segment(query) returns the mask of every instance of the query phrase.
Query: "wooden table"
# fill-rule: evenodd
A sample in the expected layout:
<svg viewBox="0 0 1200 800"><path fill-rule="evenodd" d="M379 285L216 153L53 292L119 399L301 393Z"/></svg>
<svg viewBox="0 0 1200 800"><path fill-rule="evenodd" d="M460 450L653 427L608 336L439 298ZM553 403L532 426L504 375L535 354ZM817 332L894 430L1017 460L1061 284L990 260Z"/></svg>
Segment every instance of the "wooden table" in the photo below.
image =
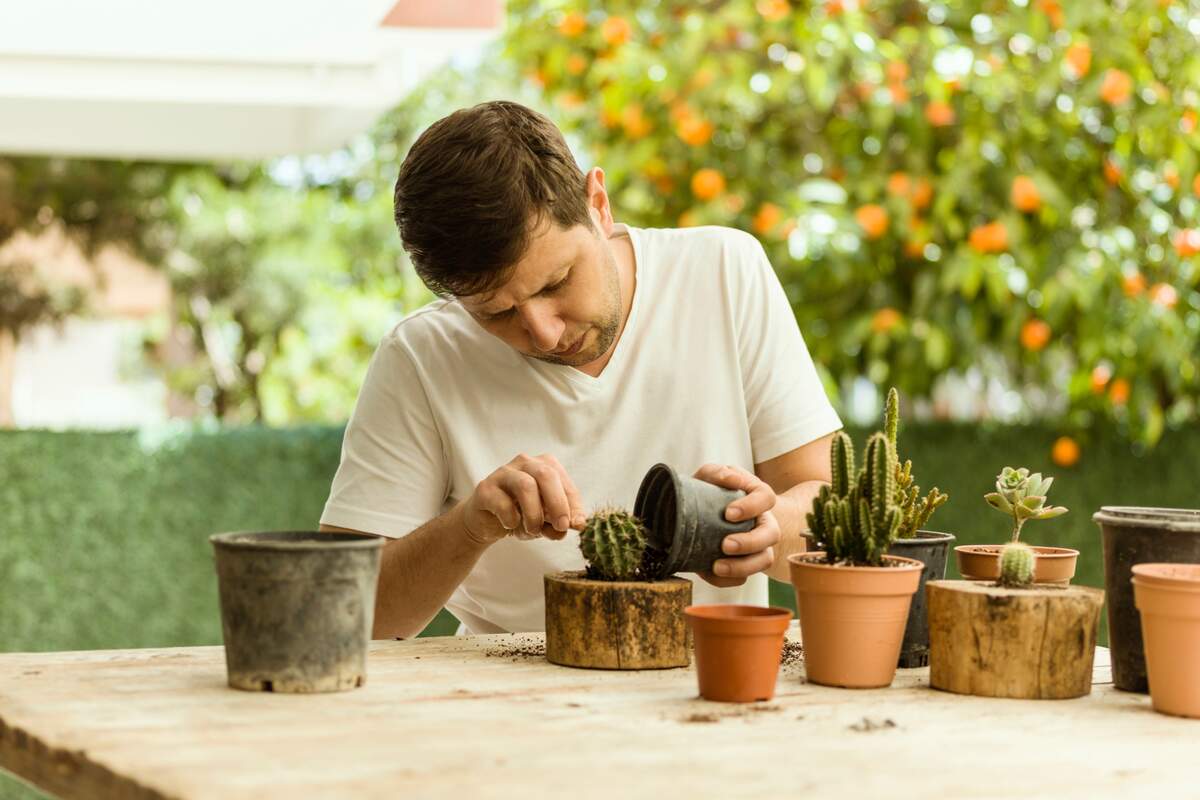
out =
<svg viewBox="0 0 1200 800"><path fill-rule="evenodd" d="M863 691L829 689L804 683L799 662L783 666L775 700L746 707L699 701L692 669L614 673L556 667L543 660L541 635L384 640L372 645L367 686L349 693L306 696L239 692L227 688L221 647L0 655L0 765L51 792L70 798L237 798L736 797L1029 797L1162 796L1196 791L1194 764L1200 749L1200 723L1154 714L1147 696L1117 692L1107 685L1106 650L1099 653L1096 686L1089 697L1068 701L1015 701L956 696L928 689L926 670L901 671L891 689Z"/></svg>

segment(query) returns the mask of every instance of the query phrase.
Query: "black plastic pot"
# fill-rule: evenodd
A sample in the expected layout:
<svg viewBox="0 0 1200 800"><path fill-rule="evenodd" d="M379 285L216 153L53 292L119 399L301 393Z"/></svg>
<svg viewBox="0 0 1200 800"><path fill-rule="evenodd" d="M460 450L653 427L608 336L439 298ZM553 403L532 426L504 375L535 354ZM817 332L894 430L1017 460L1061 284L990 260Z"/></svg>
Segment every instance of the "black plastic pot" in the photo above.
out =
<svg viewBox="0 0 1200 800"><path fill-rule="evenodd" d="M714 561L724 556L721 546L724 538L731 533L750 531L755 525L757 520L751 519L736 523L728 522L724 516L726 505L746 493L738 490L728 490L701 480L681 475L666 464L656 464L644 476L635 500L634 513L647 526L651 548L666 560L657 571L664 576L683 571L697 573L711 571Z"/></svg>
<svg viewBox="0 0 1200 800"><path fill-rule="evenodd" d="M1200 510L1105 506L1092 517L1100 527L1102 536L1109 637L1114 685L1121 690L1146 693L1148 688L1140 614L1135 606L1132 582L1132 565L1143 563L1200 563Z"/></svg>
<svg viewBox="0 0 1200 800"><path fill-rule="evenodd" d="M919 560L924 565L918 589L911 602L898 664L902 668L924 667L929 664L929 632L925 589L927 581L944 579L950 547L957 539L952 534L919 530L914 537L909 539L898 539L889 547L888 554Z"/></svg>
<svg viewBox="0 0 1200 800"><path fill-rule="evenodd" d="M371 535L309 532L218 533L209 538L214 546L229 686L242 690L305 693L343 691L365 683L367 648L371 634L375 597L383 539Z"/></svg>

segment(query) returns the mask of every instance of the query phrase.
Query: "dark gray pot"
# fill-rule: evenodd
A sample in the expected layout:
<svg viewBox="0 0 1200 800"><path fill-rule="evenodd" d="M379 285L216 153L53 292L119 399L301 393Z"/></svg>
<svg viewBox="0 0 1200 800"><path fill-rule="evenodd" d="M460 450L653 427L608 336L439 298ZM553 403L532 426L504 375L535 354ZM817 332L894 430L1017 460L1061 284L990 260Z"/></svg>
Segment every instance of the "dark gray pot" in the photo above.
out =
<svg viewBox="0 0 1200 800"><path fill-rule="evenodd" d="M742 491L725 489L695 478L682 476L668 465L656 464L644 476L635 500L634 513L646 525L651 547L666 560L655 572L664 576L679 572L711 572L714 561L725 556L721 547L724 537L732 533L750 531L757 522L753 519L731 524L724 517L725 507L734 500L745 495Z"/></svg>
<svg viewBox="0 0 1200 800"><path fill-rule="evenodd" d="M909 539L897 539L888 549L889 554L918 560L924 564L918 588L911 602L898 664L902 668L924 667L929 664L929 633L925 587L928 580L940 580L945 577L948 555L951 545L957 540L953 534L925 531L918 531L914 537Z"/></svg>
<svg viewBox="0 0 1200 800"><path fill-rule="evenodd" d="M210 540L214 546L229 686L242 690L296 693L330 692L352 689L365 683L367 647L371 636L375 596L383 539L371 535L309 532L236 532L213 535Z"/></svg>
<svg viewBox="0 0 1200 800"><path fill-rule="evenodd" d="M1200 510L1105 506L1092 517L1101 529L1105 575L1108 627L1114 685L1121 690L1146 693L1148 688L1140 614L1135 606L1131 567L1143 563L1200 563Z"/></svg>

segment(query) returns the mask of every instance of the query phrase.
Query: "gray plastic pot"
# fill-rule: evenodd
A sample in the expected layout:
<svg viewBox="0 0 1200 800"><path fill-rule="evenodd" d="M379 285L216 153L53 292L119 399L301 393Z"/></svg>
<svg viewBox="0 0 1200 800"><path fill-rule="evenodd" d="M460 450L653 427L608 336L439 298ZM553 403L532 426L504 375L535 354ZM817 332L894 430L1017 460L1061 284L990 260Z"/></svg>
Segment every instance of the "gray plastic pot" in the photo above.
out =
<svg viewBox="0 0 1200 800"><path fill-rule="evenodd" d="M210 536L214 548L229 685L236 689L293 693L331 692L352 689L365 683L367 650L372 628L375 597L383 539L371 535L288 531L284 532L232 532Z"/></svg>
<svg viewBox="0 0 1200 800"><path fill-rule="evenodd" d="M929 664L929 633L925 587L928 580L944 580L950 547L957 539L952 534L919 530L914 537L909 539L897 539L888 549L889 554L913 559L921 562L924 566L920 578L919 587L911 602L898 664L902 668L924 667Z"/></svg>
<svg viewBox="0 0 1200 800"><path fill-rule="evenodd" d="M682 476L669 466L661 463L652 467L644 476L635 500L634 513L646 525L651 547L665 562L654 571L662 575L684 572L698 573L711 571L714 561L724 556L721 546L724 538L731 533L750 531L757 521L753 519L732 523L725 519L724 510L730 502L746 494L742 491L725 489L695 478Z"/></svg>
<svg viewBox="0 0 1200 800"><path fill-rule="evenodd" d="M1149 691L1145 661L1141 619L1135 604L1133 587L1131 583L1133 565L1143 563L1200 563L1200 510L1110 506L1104 506L1092 516L1101 529L1105 575L1108 626L1114 686L1121 690L1145 693Z"/></svg>

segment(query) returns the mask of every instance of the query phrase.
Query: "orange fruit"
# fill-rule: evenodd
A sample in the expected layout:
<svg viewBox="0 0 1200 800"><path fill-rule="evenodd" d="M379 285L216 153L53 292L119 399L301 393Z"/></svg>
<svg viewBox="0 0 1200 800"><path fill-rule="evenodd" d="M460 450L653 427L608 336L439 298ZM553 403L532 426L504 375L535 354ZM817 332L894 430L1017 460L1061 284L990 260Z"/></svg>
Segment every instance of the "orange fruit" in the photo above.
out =
<svg viewBox="0 0 1200 800"><path fill-rule="evenodd" d="M924 112L926 118L929 123L935 127L941 127L950 125L954 123L956 119L955 113L952 107L947 103L940 101L932 101L926 105Z"/></svg>
<svg viewBox="0 0 1200 800"><path fill-rule="evenodd" d="M1039 7L1048 17L1053 28L1058 29L1064 26L1065 18L1061 6L1058 0L1040 0Z"/></svg>
<svg viewBox="0 0 1200 800"><path fill-rule="evenodd" d="M919 259L924 257L924 250L928 242L926 238L922 236L916 236L905 241L903 247L903 251L906 256L913 259Z"/></svg>
<svg viewBox="0 0 1200 800"><path fill-rule="evenodd" d="M1104 392L1112 376L1111 370L1107 365L1102 364L1095 366L1091 373L1090 380L1091 391L1095 394L1100 394Z"/></svg>
<svg viewBox="0 0 1200 800"><path fill-rule="evenodd" d="M1019 175L1014 178L1011 189L1011 200L1014 207L1024 213L1030 213L1037 212L1041 206L1041 196L1035 183L1029 176Z"/></svg>
<svg viewBox="0 0 1200 800"><path fill-rule="evenodd" d="M1124 294L1129 298L1137 297L1145 291L1146 287L1145 277L1139 272L1135 272L1131 274L1127 274L1122 277L1122 289Z"/></svg>
<svg viewBox="0 0 1200 800"><path fill-rule="evenodd" d="M703 89L710 85L716 78L716 74L714 70L708 67L703 67L695 73L688 84L694 89Z"/></svg>
<svg viewBox="0 0 1200 800"><path fill-rule="evenodd" d="M1008 244L1007 229L1003 223L998 221L978 226L970 231L968 242L969 247L981 253L999 253L1007 250Z"/></svg>
<svg viewBox="0 0 1200 800"><path fill-rule="evenodd" d="M1189 109L1184 111L1181 117L1179 125L1181 131L1186 134L1190 134L1196 130L1200 121L1200 117L1194 109Z"/></svg>
<svg viewBox="0 0 1200 800"><path fill-rule="evenodd" d="M785 0L758 0L755 5L758 12L768 21L777 21L786 17L791 11L790 4Z"/></svg>
<svg viewBox="0 0 1200 800"><path fill-rule="evenodd" d="M907 79L909 75L909 68L905 61L898 60L893 60L888 62L885 72L889 81L894 83L898 83Z"/></svg>
<svg viewBox="0 0 1200 800"><path fill-rule="evenodd" d="M1167 165L1163 171L1163 181L1174 190L1178 189L1180 182L1180 178L1177 169L1172 165Z"/></svg>
<svg viewBox="0 0 1200 800"><path fill-rule="evenodd" d="M1091 47L1085 42L1076 42L1068 47L1065 54L1065 59L1076 79L1084 77L1090 70L1092 55Z"/></svg>
<svg viewBox="0 0 1200 800"><path fill-rule="evenodd" d="M887 307L877 310L874 314L871 321L871 328L874 333L887 333L902 321L902 316L899 311L891 307Z"/></svg>
<svg viewBox="0 0 1200 800"><path fill-rule="evenodd" d="M933 194L933 187L928 178L920 177L914 182L910 199L914 207L918 210L924 210L930 205Z"/></svg>
<svg viewBox="0 0 1200 800"><path fill-rule="evenodd" d="M632 28L629 22L625 18L618 16L611 16L605 20L602 26L602 35L605 41L610 45L615 47L625 43L630 39L632 32Z"/></svg>
<svg viewBox="0 0 1200 800"><path fill-rule="evenodd" d="M600 118L601 124L606 128L614 128L620 125L622 118L620 114L610 109L605 108L601 111Z"/></svg>
<svg viewBox="0 0 1200 800"><path fill-rule="evenodd" d="M1172 285L1165 283L1158 283L1150 288L1150 300L1154 304L1167 309L1171 309L1175 307L1178 301L1178 292Z"/></svg>
<svg viewBox="0 0 1200 800"><path fill-rule="evenodd" d="M1105 71L1100 88L1100 98L1111 105L1120 105L1128 101L1132 97L1133 83L1132 78L1122 70L1111 68Z"/></svg>
<svg viewBox="0 0 1200 800"><path fill-rule="evenodd" d="M888 86L892 104L901 105L908 102L910 95L906 87L902 83L893 82Z"/></svg>
<svg viewBox="0 0 1200 800"><path fill-rule="evenodd" d="M1080 450L1079 446L1073 438L1066 436L1061 436L1053 443L1051 451L1051 459L1057 466L1067 468L1074 466L1078 462L1080 455Z"/></svg>
<svg viewBox="0 0 1200 800"><path fill-rule="evenodd" d="M701 118L693 116L687 116L678 123L677 132L680 139L692 146L702 146L710 140L714 131L713 124Z"/></svg>
<svg viewBox="0 0 1200 800"><path fill-rule="evenodd" d="M633 139L640 139L649 134L653 126L644 116L641 105L634 104L626 107L622 112L621 121L626 135Z"/></svg>
<svg viewBox="0 0 1200 800"><path fill-rule="evenodd" d="M1120 167L1110 159L1105 159L1103 166L1103 170L1105 179L1110 185L1116 185L1122 177L1123 173Z"/></svg>
<svg viewBox="0 0 1200 800"><path fill-rule="evenodd" d="M828 16L833 17L839 16L844 12L845 8L843 0L827 0L824 7Z"/></svg>
<svg viewBox="0 0 1200 800"><path fill-rule="evenodd" d="M889 195L896 197L908 197L912 188L912 183L906 172L898 171L890 174L887 181L886 190Z"/></svg>
<svg viewBox="0 0 1200 800"><path fill-rule="evenodd" d="M1181 229L1174 234L1173 243L1179 257L1188 257L1200 253L1200 229Z"/></svg>
<svg viewBox="0 0 1200 800"><path fill-rule="evenodd" d="M1020 341L1023 347L1032 352L1042 351L1049 342L1052 334L1049 324L1042 320L1034 318L1026 321L1022 326L1020 333Z"/></svg>
<svg viewBox="0 0 1200 800"><path fill-rule="evenodd" d="M702 168L695 173L691 180L691 191L699 199L705 201L713 199L723 193L726 187L726 181L721 172L711 168Z"/></svg>
<svg viewBox="0 0 1200 800"><path fill-rule="evenodd" d="M572 91L566 91L559 94L556 99L559 106L564 109L571 109L579 107L583 104L583 98L578 92Z"/></svg>
<svg viewBox="0 0 1200 800"><path fill-rule="evenodd" d="M580 75L587 69L587 60L581 55L576 53L568 57L565 66L566 71L572 75Z"/></svg>
<svg viewBox="0 0 1200 800"><path fill-rule="evenodd" d="M1125 378L1119 378L1113 381L1109 389L1109 397L1111 404L1120 406L1124 405L1128 402L1130 394L1130 384Z"/></svg>
<svg viewBox="0 0 1200 800"><path fill-rule="evenodd" d="M878 239L886 233L889 223L888 213L882 206L875 204L866 204L856 210L855 217L857 223L861 226L869 240Z"/></svg>
<svg viewBox="0 0 1200 800"><path fill-rule="evenodd" d="M1200 173L1198 173L1194 178L1192 186L1193 191L1196 195L1200 196Z"/></svg>
<svg viewBox="0 0 1200 800"><path fill-rule="evenodd" d="M761 235L765 235L771 232L781 220L783 215L782 209L778 206L769 202L764 202L757 211L752 221L752 227L755 232Z"/></svg>
<svg viewBox="0 0 1200 800"><path fill-rule="evenodd" d="M559 32L568 37L574 38L580 35L586 30L587 24L586 17L581 13L576 11L568 12L558 26Z"/></svg>

